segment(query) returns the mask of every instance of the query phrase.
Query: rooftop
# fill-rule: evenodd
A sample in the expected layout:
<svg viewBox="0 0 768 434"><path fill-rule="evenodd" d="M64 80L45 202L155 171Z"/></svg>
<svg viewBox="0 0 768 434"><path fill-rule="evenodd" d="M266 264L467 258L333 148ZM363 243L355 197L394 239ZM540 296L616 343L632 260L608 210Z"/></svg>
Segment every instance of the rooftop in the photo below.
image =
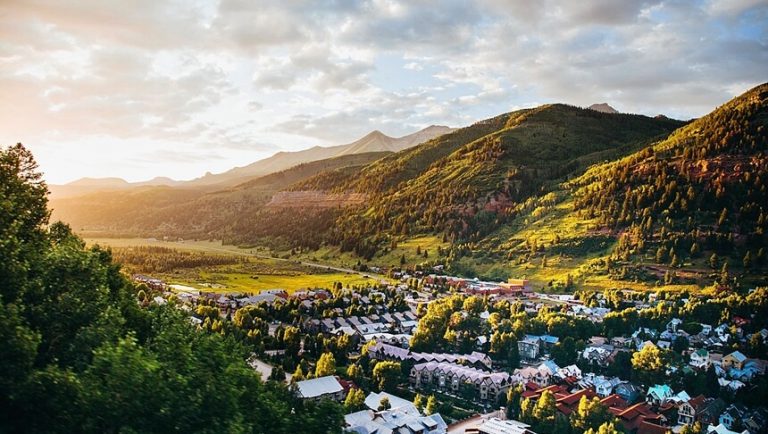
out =
<svg viewBox="0 0 768 434"><path fill-rule="evenodd" d="M300 396L304 398L312 398L324 395L337 393L343 391L343 387L335 376L328 376L300 381L296 383Z"/></svg>

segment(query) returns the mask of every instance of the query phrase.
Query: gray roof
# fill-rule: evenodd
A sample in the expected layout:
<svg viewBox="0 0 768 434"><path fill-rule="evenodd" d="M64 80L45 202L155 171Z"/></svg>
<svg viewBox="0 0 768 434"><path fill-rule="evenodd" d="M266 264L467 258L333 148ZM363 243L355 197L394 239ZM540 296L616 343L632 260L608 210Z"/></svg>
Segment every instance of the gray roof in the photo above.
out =
<svg viewBox="0 0 768 434"><path fill-rule="evenodd" d="M312 398L324 395L337 393L343 391L343 388L335 376L327 376L313 379L300 381L296 383L299 395L304 398Z"/></svg>

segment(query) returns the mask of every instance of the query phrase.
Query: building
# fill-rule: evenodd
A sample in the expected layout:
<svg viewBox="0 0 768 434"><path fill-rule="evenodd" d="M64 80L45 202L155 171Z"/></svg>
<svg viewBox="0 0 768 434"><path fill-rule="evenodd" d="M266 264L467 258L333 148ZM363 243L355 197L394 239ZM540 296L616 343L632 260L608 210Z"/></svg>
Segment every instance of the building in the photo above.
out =
<svg viewBox="0 0 768 434"><path fill-rule="evenodd" d="M708 369L711 363L709 352L705 349L702 348L690 354L690 360L689 364L694 367L700 369Z"/></svg>
<svg viewBox="0 0 768 434"><path fill-rule="evenodd" d="M683 323L684 322L680 319L678 318L674 318L668 322L666 326L666 330L671 333L677 333L678 329Z"/></svg>
<svg viewBox="0 0 768 434"><path fill-rule="evenodd" d="M335 376L328 376L300 381L296 383L298 396L303 399L318 401L324 399L329 399L337 401L342 401L345 397L345 391L343 386Z"/></svg>
<svg viewBox="0 0 768 434"><path fill-rule="evenodd" d="M386 398L389 402L390 406L390 410L399 409L408 413L418 412L412 402L394 395L384 392L376 393L371 391L365 400L365 404L368 409L377 411L382 399Z"/></svg>
<svg viewBox="0 0 768 434"><path fill-rule="evenodd" d="M686 402L681 403L678 409L678 424L682 425L687 424L691 425L698 421L699 421L700 414L705 407L710 403L714 401L713 399L708 399L703 395L699 395L693 398L692 398Z"/></svg>
<svg viewBox="0 0 768 434"><path fill-rule="evenodd" d="M439 414L434 414L427 416L422 415L417 411L407 410L400 408L394 408L390 410L381 411L365 410L345 415L346 432L361 434L386 433L411 434L447 434L447 424Z"/></svg>
<svg viewBox="0 0 768 434"><path fill-rule="evenodd" d="M621 397L622 399L631 404L635 402L640 398L641 394L641 390L637 386L632 383L628 382L622 382L614 387L614 393Z"/></svg>
<svg viewBox="0 0 768 434"><path fill-rule="evenodd" d="M749 430L752 433L757 433L765 429L768 425L768 410L764 406L753 411L747 416L744 418L742 422L745 428Z"/></svg>
<svg viewBox="0 0 768 434"><path fill-rule="evenodd" d="M466 429L465 434L536 434L530 430L530 426L521 422L512 420L503 420L495 416L484 421L476 427Z"/></svg>
<svg viewBox="0 0 768 434"><path fill-rule="evenodd" d="M540 341L537 339L530 338L530 340L527 336L523 339L518 341L518 351L521 358L529 360L533 360L538 359L540 351Z"/></svg>
<svg viewBox="0 0 768 434"><path fill-rule="evenodd" d="M375 360L388 360L401 361L410 360L416 363L431 362L429 361L440 362L458 363L483 369L490 369L492 365L492 361L488 355L478 352L473 352L469 354L435 353L427 353L413 352L407 349L383 343L377 342L368 349L368 356Z"/></svg>
<svg viewBox="0 0 768 434"><path fill-rule="evenodd" d="M661 406L665 405L669 401L670 401L674 394L670 386L666 385L656 385L649 388L646 397L647 402L653 405L657 406Z"/></svg>
<svg viewBox="0 0 768 434"><path fill-rule="evenodd" d="M731 430L722 424L716 426L712 425L709 425L706 432L708 434L750 434L749 430L744 430L740 432Z"/></svg>
<svg viewBox="0 0 768 434"><path fill-rule="evenodd" d="M740 370L744 368L747 358L745 355L738 351L735 351L723 357L722 362L722 367L725 369L735 368Z"/></svg>
<svg viewBox="0 0 768 434"><path fill-rule="evenodd" d="M720 415L719 420L720 424L724 426L730 430L734 429L742 424L743 419L747 413L747 409L743 405L737 404L732 404Z"/></svg>
<svg viewBox="0 0 768 434"><path fill-rule="evenodd" d="M428 362L414 365L410 374L410 381L416 389L427 390L434 389L448 391L457 394L469 394L482 401L496 400L498 396L505 393L513 383L512 376L504 372L489 372L466 366L443 362Z"/></svg>

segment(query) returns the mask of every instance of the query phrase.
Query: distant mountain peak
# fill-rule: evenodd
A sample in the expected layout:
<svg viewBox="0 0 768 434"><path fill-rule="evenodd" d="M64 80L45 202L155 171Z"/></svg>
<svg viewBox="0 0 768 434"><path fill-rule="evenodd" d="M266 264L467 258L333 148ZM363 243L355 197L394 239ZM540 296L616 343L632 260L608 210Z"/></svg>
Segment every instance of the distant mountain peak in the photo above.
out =
<svg viewBox="0 0 768 434"><path fill-rule="evenodd" d="M390 137L388 136L377 129L372 131L364 137L370 137L381 136Z"/></svg>
<svg viewBox="0 0 768 434"><path fill-rule="evenodd" d="M604 113L615 114L619 113L618 111L608 104L606 103L597 103L589 106L588 109L589 109Z"/></svg>
<svg viewBox="0 0 768 434"><path fill-rule="evenodd" d="M66 184L70 186L121 186L128 185L127 181L121 178L113 177L100 178L84 177Z"/></svg>

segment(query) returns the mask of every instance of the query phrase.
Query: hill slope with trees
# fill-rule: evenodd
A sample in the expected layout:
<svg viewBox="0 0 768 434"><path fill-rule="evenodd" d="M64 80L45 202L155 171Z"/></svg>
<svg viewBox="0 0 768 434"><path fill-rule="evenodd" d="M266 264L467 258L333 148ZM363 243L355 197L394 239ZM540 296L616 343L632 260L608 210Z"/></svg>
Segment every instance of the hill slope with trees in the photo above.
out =
<svg viewBox="0 0 768 434"><path fill-rule="evenodd" d="M216 333L195 330L184 312L170 305L139 307L136 288L121 275L119 266L112 262L110 252L97 247L86 249L83 242L62 223L48 224L47 191L30 153L21 144L0 150L0 252L0 341L4 345L0 365L0 431L11 433L195 432L208 433L232 432L273 433L312 432L341 432L341 409L336 403L302 404L283 384L262 382L258 373L247 365L245 346Z"/></svg>
<svg viewBox="0 0 768 434"><path fill-rule="evenodd" d="M538 196L519 209L519 216L472 247L491 252L494 258L505 258L513 272L547 276L565 283L568 277L596 275L627 282L646 282L666 284L704 284L716 281L724 286L733 286L737 277L748 277L745 282L764 284L766 213L766 183L768 159L768 85L761 85L736 98L709 114L677 130L666 139L617 160L593 166L582 175L560 185L547 194Z"/></svg>

